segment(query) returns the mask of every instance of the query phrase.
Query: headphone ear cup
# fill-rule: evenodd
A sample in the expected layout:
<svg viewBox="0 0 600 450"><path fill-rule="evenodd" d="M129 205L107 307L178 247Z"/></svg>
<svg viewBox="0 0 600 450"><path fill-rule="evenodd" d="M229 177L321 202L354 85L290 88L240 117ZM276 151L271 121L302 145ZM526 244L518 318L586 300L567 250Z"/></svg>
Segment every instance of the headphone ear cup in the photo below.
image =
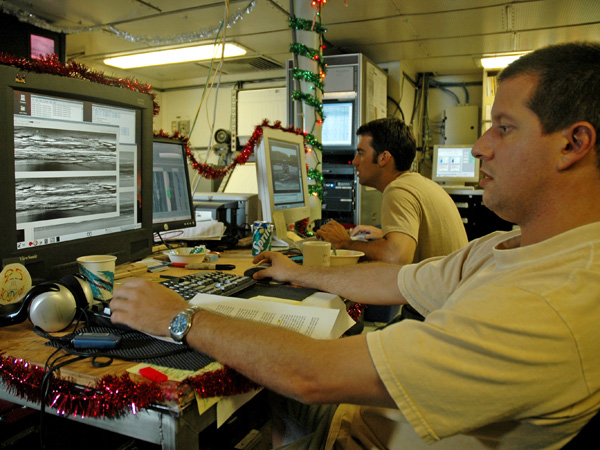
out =
<svg viewBox="0 0 600 450"><path fill-rule="evenodd" d="M71 290L61 284L55 283L50 283L46 285L46 290L35 297L31 302L29 309L29 318L33 325L37 326L48 332L54 332L63 330L70 325L75 317L77 310L77 302Z"/></svg>
<svg viewBox="0 0 600 450"><path fill-rule="evenodd" d="M73 295L76 301L77 307L82 310L86 310L90 309L93 303L93 294L91 286L85 277L79 274L67 275L60 280L60 283L69 289Z"/></svg>
<svg viewBox="0 0 600 450"><path fill-rule="evenodd" d="M26 320L28 316L29 306L33 299L47 290L47 284L41 284L30 289L21 302L15 304L7 305L2 307L3 314L0 315L0 326L8 326L21 323Z"/></svg>

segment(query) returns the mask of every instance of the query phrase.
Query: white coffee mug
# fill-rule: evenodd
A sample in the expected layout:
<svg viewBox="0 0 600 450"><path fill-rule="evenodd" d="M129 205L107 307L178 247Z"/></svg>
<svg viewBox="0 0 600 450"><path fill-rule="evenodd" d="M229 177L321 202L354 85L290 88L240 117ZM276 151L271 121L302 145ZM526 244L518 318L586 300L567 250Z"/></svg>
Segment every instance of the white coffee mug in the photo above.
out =
<svg viewBox="0 0 600 450"><path fill-rule="evenodd" d="M331 244L329 242L321 241L308 241L303 243L302 247L303 259L303 265L310 267L329 267L330 265Z"/></svg>

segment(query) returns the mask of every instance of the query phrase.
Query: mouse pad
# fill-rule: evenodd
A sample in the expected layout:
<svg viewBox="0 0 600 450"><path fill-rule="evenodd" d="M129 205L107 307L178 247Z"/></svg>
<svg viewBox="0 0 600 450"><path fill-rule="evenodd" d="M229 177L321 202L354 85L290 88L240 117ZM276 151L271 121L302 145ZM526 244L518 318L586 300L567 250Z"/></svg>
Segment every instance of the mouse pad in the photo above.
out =
<svg viewBox="0 0 600 450"><path fill-rule="evenodd" d="M236 293L235 297L243 298L247 299L258 296L262 296L275 297L284 299L300 301L319 291L315 289L301 287L288 284L269 283L269 284L259 281L256 284L241 292Z"/></svg>
<svg viewBox="0 0 600 450"><path fill-rule="evenodd" d="M171 368L196 371L204 367L215 360L207 355L183 345L158 339L137 331L106 327L89 326L80 329L75 333L108 333L117 334L123 337L120 346L114 349L89 349L84 351L91 356L109 356L125 360L148 363ZM56 348L62 345L50 340L45 344ZM71 348L64 349L74 354L85 353L81 350L76 351Z"/></svg>

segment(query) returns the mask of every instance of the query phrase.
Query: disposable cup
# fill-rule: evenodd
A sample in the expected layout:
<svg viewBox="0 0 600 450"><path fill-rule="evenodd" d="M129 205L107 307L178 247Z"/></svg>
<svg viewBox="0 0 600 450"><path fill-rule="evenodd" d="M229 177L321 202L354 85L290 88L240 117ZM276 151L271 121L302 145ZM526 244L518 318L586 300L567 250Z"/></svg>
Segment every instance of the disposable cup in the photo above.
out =
<svg viewBox="0 0 600 450"><path fill-rule="evenodd" d="M329 242L321 241L307 241L302 244L303 262L303 266L314 267L329 267L330 265L331 244Z"/></svg>
<svg viewBox="0 0 600 450"><path fill-rule="evenodd" d="M80 274L84 276L90 283L94 299L99 301L106 302L112 299L113 295L114 278L115 272L116 256L108 255L89 255L77 258Z"/></svg>

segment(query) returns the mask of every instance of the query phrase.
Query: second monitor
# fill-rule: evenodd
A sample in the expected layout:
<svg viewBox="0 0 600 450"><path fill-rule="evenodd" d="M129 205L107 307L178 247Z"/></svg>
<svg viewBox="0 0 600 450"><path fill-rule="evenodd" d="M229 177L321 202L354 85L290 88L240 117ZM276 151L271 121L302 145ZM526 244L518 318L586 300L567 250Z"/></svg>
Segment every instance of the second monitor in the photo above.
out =
<svg viewBox="0 0 600 450"><path fill-rule="evenodd" d="M471 152L473 145L434 145L433 157L432 180L446 188L454 188L458 187L465 188L471 188L479 182L479 160L474 157Z"/></svg>
<svg viewBox="0 0 600 450"><path fill-rule="evenodd" d="M262 220L274 223L273 247L287 248L292 241L288 234L288 225L309 217L310 213L306 163L305 158L304 137L284 130L264 127L261 141L255 150L257 169L257 178L259 199L262 207Z"/></svg>
<svg viewBox="0 0 600 450"><path fill-rule="evenodd" d="M186 147L183 140L155 137L153 144L153 229L155 233L163 231L192 227L196 225L187 164Z"/></svg>

